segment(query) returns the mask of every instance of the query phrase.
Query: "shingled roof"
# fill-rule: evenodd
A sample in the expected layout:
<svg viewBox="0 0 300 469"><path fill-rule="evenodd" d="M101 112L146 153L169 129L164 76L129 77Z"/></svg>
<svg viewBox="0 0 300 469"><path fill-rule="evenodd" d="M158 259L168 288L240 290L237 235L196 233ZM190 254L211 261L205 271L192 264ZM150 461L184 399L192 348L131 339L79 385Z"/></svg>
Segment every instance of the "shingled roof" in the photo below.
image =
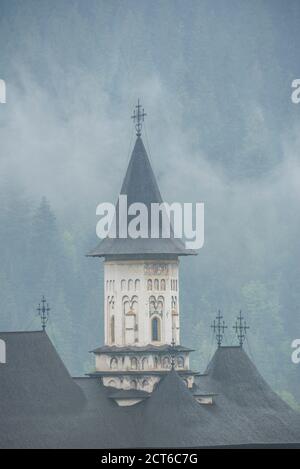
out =
<svg viewBox="0 0 300 469"><path fill-rule="evenodd" d="M172 233L170 238L166 238L160 237L156 239L150 237L133 239L129 237L125 238L104 238L95 249L87 255L93 257L127 256L134 257L147 256L151 257L163 254L167 256L178 256L196 254L196 252L190 249L186 249L182 239L176 238ZM122 186L120 194L127 195L127 200L128 206L137 202L145 204L148 209L148 215L151 213L150 209L152 203L162 203L162 198L145 148L141 137L137 137L135 144ZM149 217L149 234L151 231L151 223ZM119 213L119 206L117 203L116 213ZM118 215L116 218L118 227ZM128 217L128 224L131 218Z"/></svg>
<svg viewBox="0 0 300 469"><path fill-rule="evenodd" d="M6 364L0 365L0 415L19 415L26 414L31 415L36 413L53 414L76 411L83 406L85 399L83 394L79 387L74 383L59 356L45 332L38 331L36 332L12 332L0 333L0 338L6 343Z"/></svg>
<svg viewBox="0 0 300 469"><path fill-rule="evenodd" d="M216 393L212 413L217 416L220 426L226 421L231 425L228 435L232 445L245 445L254 444L269 445L300 442L300 414L292 410L270 387L263 378L242 347L219 347L208 366L205 376L196 377L198 389Z"/></svg>
<svg viewBox="0 0 300 469"><path fill-rule="evenodd" d="M222 347L217 350L207 369L207 373L197 378L197 393L214 395L212 405L200 405L195 399L192 392L186 388L177 372L172 370L161 380L152 394L142 402L130 407L119 407L110 396L117 391L103 385L99 378L71 378L45 332L24 332L20 333L0 333L0 339L5 341L7 348L7 364L0 364L0 448L53 448L190 447L249 446L300 445L300 416L279 398L266 383L241 347Z"/></svg>
<svg viewBox="0 0 300 469"><path fill-rule="evenodd" d="M125 445L125 424L122 419L122 413L114 414L117 405L106 397L106 391L97 379L97 386L93 379L89 379L88 386L79 385L71 377L62 362L46 333L39 332L26 332L0 333L0 339L5 340L7 362L0 365L0 448L106 448ZM100 404L96 409L92 402L91 393L86 391L95 385L97 389L97 398ZM126 444L130 440L126 436ZM130 423L126 422L127 428Z"/></svg>

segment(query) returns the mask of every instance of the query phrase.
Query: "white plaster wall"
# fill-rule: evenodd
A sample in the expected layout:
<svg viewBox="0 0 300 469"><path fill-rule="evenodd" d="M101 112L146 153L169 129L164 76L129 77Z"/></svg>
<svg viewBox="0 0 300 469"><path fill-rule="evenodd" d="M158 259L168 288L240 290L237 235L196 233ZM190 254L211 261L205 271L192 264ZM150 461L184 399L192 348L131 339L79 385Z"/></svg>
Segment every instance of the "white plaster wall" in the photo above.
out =
<svg viewBox="0 0 300 469"><path fill-rule="evenodd" d="M171 365L170 359L170 355L166 353L158 355L152 354L144 354L141 352L137 352L136 354L124 355L115 354L117 355L103 353L95 355L95 359L96 371L115 371L119 370L124 371L141 371L154 370L158 371L170 369ZM176 370L189 370L189 355L186 351L185 353L179 353L175 359L175 366ZM177 357L182 357L184 360L184 366L182 367L177 366ZM137 367L132 368L132 358L135 358L137 363ZM168 360L169 362L169 366L167 366Z"/></svg>
<svg viewBox="0 0 300 469"><path fill-rule="evenodd" d="M134 345L143 346L151 343L151 326L149 310L149 298L153 295L156 299L160 296L164 296L164 311L161 321L162 328L161 333L161 342L155 342L156 345L163 344L170 344L172 341L172 296L177 298L177 311L179 316L179 291L178 268L178 261L141 261L133 260L131 261L106 261L104 264L104 291L105 331L105 344L121 346L130 345L125 335L125 323L123 311L123 297L128 296L130 301L135 294L138 298L137 331ZM110 315L108 305L108 299L114 298L115 334L115 342L111 343L110 330ZM166 287L165 291L154 289L156 279L161 280L165 280ZM178 328L175 337L177 345L180 341L179 328L179 319L178 321ZM152 280L153 291L148 291L148 279ZM139 287L136 291L135 286L136 279L139 281ZM132 289L128 289L130 280L133 280ZM125 287L122 291L122 281L125 281Z"/></svg>

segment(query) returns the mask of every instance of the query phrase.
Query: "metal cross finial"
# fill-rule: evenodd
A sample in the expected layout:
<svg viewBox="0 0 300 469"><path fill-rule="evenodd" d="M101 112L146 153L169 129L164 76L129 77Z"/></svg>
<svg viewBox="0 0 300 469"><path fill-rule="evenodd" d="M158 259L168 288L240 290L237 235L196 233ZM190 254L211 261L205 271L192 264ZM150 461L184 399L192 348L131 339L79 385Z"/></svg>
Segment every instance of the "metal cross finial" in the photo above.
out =
<svg viewBox="0 0 300 469"><path fill-rule="evenodd" d="M138 98L138 103L135 107L135 109L132 116L131 117L133 120L135 124L136 133L137 137L140 137L141 136L142 124L144 122L144 118L147 114L144 111L144 107L143 109L140 103L140 101Z"/></svg>
<svg viewBox="0 0 300 469"><path fill-rule="evenodd" d="M175 347L176 343L174 337L173 338L171 342L171 354L170 352L171 358L171 369L174 370L175 368L175 355L176 355L175 351Z"/></svg>
<svg viewBox="0 0 300 469"><path fill-rule="evenodd" d="M41 301L42 305L39 303L37 310L40 317L42 326L42 330L45 331L46 327L49 317L50 308L47 302L46 301L44 294Z"/></svg>
<svg viewBox="0 0 300 469"><path fill-rule="evenodd" d="M247 329L251 328L246 324L246 322L242 316L242 312L240 309L239 315L237 318L235 325L233 328L235 330L237 337L238 338L240 347L242 347L245 339L246 337Z"/></svg>
<svg viewBox="0 0 300 469"><path fill-rule="evenodd" d="M227 327L224 320L222 322L223 317L220 310L218 310L218 314L211 327L216 335L216 336L218 347L222 347L221 346L223 340L225 329L227 329Z"/></svg>

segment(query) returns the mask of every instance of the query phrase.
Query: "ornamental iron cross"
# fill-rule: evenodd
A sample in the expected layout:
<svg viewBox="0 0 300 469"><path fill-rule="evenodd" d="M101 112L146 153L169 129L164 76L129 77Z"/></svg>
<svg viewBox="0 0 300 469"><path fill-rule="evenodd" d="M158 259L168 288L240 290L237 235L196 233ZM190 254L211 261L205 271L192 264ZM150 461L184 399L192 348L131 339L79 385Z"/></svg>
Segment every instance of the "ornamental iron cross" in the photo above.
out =
<svg viewBox="0 0 300 469"><path fill-rule="evenodd" d="M238 338L240 347L242 347L246 337L247 329L251 328L246 324L246 322L242 315L242 311L240 311L235 324L233 327L234 331L235 330L237 337Z"/></svg>
<svg viewBox="0 0 300 469"><path fill-rule="evenodd" d="M44 294L41 301L42 305L39 303L37 310L40 317L42 326L42 330L45 331L47 323L48 322L50 309L48 303L47 304Z"/></svg>
<svg viewBox="0 0 300 469"><path fill-rule="evenodd" d="M227 329L227 327L224 320L222 322L223 316L221 315L221 311L219 310L216 318L211 326L211 327L216 335L216 338L218 347L221 347L222 342L224 337L225 329Z"/></svg>
<svg viewBox="0 0 300 469"><path fill-rule="evenodd" d="M140 101L138 98L138 103L135 107L135 109L132 116L131 117L133 120L135 124L136 133L137 137L140 137L141 136L142 124L144 122L144 118L147 114L144 111L144 107L143 109L140 103Z"/></svg>

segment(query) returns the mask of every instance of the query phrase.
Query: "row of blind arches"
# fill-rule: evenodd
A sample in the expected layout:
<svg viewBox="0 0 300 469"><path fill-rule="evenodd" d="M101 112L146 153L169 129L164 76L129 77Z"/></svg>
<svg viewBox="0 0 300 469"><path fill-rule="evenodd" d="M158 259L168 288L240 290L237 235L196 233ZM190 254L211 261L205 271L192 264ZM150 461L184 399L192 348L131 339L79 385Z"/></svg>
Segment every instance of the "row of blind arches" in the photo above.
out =
<svg viewBox="0 0 300 469"><path fill-rule="evenodd" d="M147 357L145 357L140 360L133 356L130 360L130 365L132 370L139 370L137 369L146 370L149 368L149 361ZM162 368L169 369L171 366L171 360L169 356L165 356L160 361L158 357L154 357L154 368L158 368L161 363ZM110 361L110 368L113 370L118 369L118 360L116 357L112 357ZM176 366L179 368L184 368L184 357L178 356L176 359Z"/></svg>
<svg viewBox="0 0 300 469"><path fill-rule="evenodd" d="M150 291L154 290L159 291L166 291L166 279L147 279L147 290ZM140 280L138 279L135 280L131 279L127 280L123 279L121 281L121 291L138 291L140 288ZM106 280L106 291L115 291L115 280ZM171 290L176 291L178 290L178 283L177 279L171 279Z"/></svg>

